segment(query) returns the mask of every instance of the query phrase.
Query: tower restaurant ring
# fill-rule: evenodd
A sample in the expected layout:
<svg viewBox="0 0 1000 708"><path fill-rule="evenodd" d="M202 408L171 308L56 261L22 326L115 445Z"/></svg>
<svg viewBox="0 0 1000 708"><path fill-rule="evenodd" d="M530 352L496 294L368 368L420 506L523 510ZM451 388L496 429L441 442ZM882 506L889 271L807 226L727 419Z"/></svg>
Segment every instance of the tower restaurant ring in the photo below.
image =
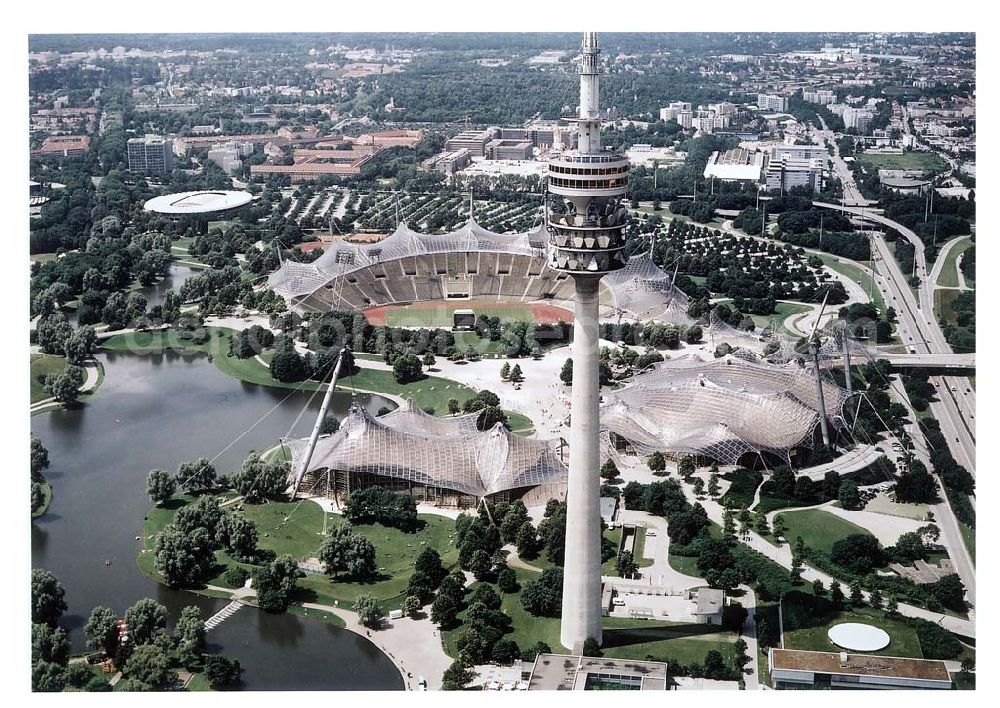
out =
<svg viewBox="0 0 1000 708"><path fill-rule="evenodd" d="M249 204L253 200L253 195L244 191L216 190L201 190L164 195L150 199L144 205L144 211L172 216L213 214L231 211Z"/></svg>

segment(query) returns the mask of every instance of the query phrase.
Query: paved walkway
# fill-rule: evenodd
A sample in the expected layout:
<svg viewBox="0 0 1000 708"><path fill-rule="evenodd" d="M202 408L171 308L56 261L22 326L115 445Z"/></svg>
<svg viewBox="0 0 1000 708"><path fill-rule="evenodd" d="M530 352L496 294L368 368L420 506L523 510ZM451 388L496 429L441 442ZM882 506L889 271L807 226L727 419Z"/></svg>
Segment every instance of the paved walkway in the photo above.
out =
<svg viewBox="0 0 1000 708"><path fill-rule="evenodd" d="M400 672L407 690L416 690L417 677L422 676L427 680L428 690L440 689L444 672L453 661L444 651L438 628L430 620L430 604L423 609L423 618L416 620L406 617L396 620L384 619L381 629L373 630L361 625L357 613L344 608L317 603L301 603L306 610L317 610L335 615L344 621L346 629L369 640L390 658ZM256 597L256 591L250 588L230 588L208 585L208 589L229 594L233 599L245 602ZM471 578L469 574L467 585Z"/></svg>
<svg viewBox="0 0 1000 708"><path fill-rule="evenodd" d="M79 390L82 394L95 389L100 379L100 372L99 363L95 360L90 360L83 367L85 375L85 379ZM56 401L54 397L45 398L30 405L30 413L36 413L44 410L53 409L61 406L62 404Z"/></svg>

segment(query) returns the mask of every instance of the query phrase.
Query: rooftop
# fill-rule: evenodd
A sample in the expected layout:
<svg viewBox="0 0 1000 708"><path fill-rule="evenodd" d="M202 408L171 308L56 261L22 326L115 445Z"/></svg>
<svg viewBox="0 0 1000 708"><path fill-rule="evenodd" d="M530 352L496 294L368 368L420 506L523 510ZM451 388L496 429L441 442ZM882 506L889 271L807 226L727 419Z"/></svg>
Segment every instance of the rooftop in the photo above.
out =
<svg viewBox="0 0 1000 708"><path fill-rule="evenodd" d="M204 214L231 210L248 204L254 197L248 192L238 191L194 191L164 195L148 200L143 207L145 211L167 214Z"/></svg>
<svg viewBox="0 0 1000 708"><path fill-rule="evenodd" d="M537 655L529 684L528 690L586 690L587 678L632 684L643 690L665 690L668 682L673 683L672 678L668 675L666 663L602 657L591 657L542 653Z"/></svg>
<svg viewBox="0 0 1000 708"><path fill-rule="evenodd" d="M771 662L772 670L800 671L840 675L871 676L889 678L901 678L931 681L950 681L950 676L944 661L858 654L778 649L771 649Z"/></svg>

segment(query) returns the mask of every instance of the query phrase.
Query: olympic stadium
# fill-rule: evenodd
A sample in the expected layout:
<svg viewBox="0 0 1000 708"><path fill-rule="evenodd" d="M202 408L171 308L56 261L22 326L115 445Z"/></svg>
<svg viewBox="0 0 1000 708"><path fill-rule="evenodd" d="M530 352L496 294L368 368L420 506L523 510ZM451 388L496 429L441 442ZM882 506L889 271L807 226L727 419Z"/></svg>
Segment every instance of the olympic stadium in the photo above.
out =
<svg viewBox="0 0 1000 708"><path fill-rule="evenodd" d="M605 275L601 283L601 317L606 321L660 322L679 326L702 325L711 349L724 341L733 348L732 354L709 362L692 359L670 359L637 376L622 389L604 393L600 417L602 458L662 452L671 456L692 455L726 464L754 464L757 457L788 462L794 448L813 448L820 417L814 370L803 365L811 356L794 337L773 325L750 333L725 323L712 311L706 322L687 315L688 297L673 285L673 278L644 254L631 257L623 268ZM547 232L543 225L522 233L505 234L488 231L471 219L460 229L440 235L423 234L402 223L385 239L371 244L336 240L318 260L307 264L287 260L268 278L269 285L299 312L344 309L362 311L430 302L552 303L571 311L572 281L547 263ZM300 469L306 440L287 440L303 489L337 497L372 483L407 491L421 499L451 506L468 506L480 497L515 498L534 490L558 497L565 493L566 468L556 451L564 443L521 437L500 427L478 432L475 414L444 419L405 407L378 418L354 407L336 434L320 440L307 470ZM827 422L837 431L844 426L843 408L851 393L822 375ZM843 336L838 329L821 332L820 361L830 362L842 356ZM862 344L851 339L851 352L865 358L872 353Z"/></svg>

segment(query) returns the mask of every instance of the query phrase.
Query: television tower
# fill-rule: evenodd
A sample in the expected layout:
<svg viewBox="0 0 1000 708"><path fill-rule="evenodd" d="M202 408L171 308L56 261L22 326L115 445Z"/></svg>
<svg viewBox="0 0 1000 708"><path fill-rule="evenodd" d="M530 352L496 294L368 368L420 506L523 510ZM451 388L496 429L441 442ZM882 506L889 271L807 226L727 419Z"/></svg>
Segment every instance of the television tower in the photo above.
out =
<svg viewBox="0 0 1000 708"><path fill-rule="evenodd" d="M625 154L600 147L599 52L596 32L583 33L580 73L580 96L577 149L565 151L548 163L548 193L561 197L568 204L564 213L547 213L549 235L549 267L573 277L575 311L570 453L567 493L567 523L560 641L565 648L579 653L586 639L602 640L601 576L599 487L599 317L598 302L599 280L607 273L623 267L627 210L619 203L626 192L629 164Z"/></svg>

